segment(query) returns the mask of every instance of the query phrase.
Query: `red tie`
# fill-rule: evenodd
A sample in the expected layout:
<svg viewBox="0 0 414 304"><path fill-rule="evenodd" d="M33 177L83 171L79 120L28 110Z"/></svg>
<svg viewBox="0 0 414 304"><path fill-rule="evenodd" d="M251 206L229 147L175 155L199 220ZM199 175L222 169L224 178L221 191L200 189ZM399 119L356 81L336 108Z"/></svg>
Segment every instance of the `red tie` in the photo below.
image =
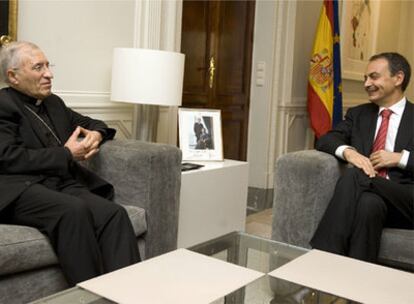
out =
<svg viewBox="0 0 414 304"><path fill-rule="evenodd" d="M382 117L382 121L373 145L372 152L377 152L375 151L381 150L385 148L385 145L390 116L393 112L392 111L388 109L384 109L380 114ZM386 177L387 172L387 168L384 168L379 170L378 175L384 177Z"/></svg>

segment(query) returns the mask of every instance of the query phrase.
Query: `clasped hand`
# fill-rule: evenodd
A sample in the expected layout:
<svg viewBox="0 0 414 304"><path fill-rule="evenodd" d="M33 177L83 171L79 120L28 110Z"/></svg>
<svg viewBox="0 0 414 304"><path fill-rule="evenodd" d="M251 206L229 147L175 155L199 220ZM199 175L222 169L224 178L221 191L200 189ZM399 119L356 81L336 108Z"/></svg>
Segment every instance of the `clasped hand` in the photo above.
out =
<svg viewBox="0 0 414 304"><path fill-rule="evenodd" d="M401 158L402 154L394 152L389 152L384 150L380 150L373 153L368 157L364 156L353 149L348 148L344 150L344 157L348 162L356 167L361 169L371 178L375 176L381 168L388 168L397 166Z"/></svg>
<svg viewBox="0 0 414 304"><path fill-rule="evenodd" d="M99 145L102 140L102 136L100 132L88 130L79 126L78 126L72 134L67 141L64 146L69 149L72 155L75 160L85 160L91 157L99 151Z"/></svg>

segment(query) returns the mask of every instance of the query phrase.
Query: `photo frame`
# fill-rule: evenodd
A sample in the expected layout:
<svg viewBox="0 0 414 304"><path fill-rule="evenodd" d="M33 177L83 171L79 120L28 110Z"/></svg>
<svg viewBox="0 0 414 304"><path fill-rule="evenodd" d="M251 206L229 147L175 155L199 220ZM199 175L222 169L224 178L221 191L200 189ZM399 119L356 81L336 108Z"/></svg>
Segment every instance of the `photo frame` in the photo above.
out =
<svg viewBox="0 0 414 304"><path fill-rule="evenodd" d="M17 39L17 16L18 0L4 0L0 2L0 48L4 44L6 44Z"/></svg>
<svg viewBox="0 0 414 304"><path fill-rule="evenodd" d="M362 81L367 64L370 57L376 53L376 47L379 21L380 7L380 1L370 0L348 0L342 2L341 42L342 66L342 78L347 79L358 80Z"/></svg>
<svg viewBox="0 0 414 304"><path fill-rule="evenodd" d="M197 109L181 108L178 110L179 122L179 133L180 149L182 150L183 160L190 161L200 160L201 161L223 161L223 148L221 122L221 110L203 109Z"/></svg>

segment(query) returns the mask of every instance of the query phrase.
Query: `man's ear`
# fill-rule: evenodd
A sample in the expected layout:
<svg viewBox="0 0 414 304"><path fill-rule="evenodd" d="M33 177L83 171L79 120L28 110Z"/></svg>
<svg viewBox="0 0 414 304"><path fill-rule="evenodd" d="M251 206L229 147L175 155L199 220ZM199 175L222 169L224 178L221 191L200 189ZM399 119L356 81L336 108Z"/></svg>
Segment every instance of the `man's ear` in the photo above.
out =
<svg viewBox="0 0 414 304"><path fill-rule="evenodd" d="M11 69L10 69L8 70L7 71L7 76L10 84L15 85L19 84L18 83L18 79L17 75L15 71Z"/></svg>
<svg viewBox="0 0 414 304"><path fill-rule="evenodd" d="M394 76L396 80L395 85L396 86L401 86L402 82L404 81L405 75L403 71L398 71Z"/></svg>

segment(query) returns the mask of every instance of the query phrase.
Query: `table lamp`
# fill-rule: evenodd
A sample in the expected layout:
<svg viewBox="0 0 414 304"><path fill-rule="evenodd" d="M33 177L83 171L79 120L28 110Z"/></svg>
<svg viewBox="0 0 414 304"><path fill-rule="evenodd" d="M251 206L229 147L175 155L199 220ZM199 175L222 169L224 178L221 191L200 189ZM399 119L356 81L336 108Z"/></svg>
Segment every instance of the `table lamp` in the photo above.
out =
<svg viewBox="0 0 414 304"><path fill-rule="evenodd" d="M153 134L151 139L155 140L156 132L150 128L156 128L158 115L157 105L168 106L177 106L181 105L183 85L184 69L184 54L173 52L159 50L132 48L115 48L113 55L111 93L111 101L123 102L146 105L144 111L156 113L154 126L149 126L150 122L145 120L151 115L142 115L147 117L134 118L134 127L135 135L141 135L139 139L143 139L142 133L146 130Z"/></svg>

